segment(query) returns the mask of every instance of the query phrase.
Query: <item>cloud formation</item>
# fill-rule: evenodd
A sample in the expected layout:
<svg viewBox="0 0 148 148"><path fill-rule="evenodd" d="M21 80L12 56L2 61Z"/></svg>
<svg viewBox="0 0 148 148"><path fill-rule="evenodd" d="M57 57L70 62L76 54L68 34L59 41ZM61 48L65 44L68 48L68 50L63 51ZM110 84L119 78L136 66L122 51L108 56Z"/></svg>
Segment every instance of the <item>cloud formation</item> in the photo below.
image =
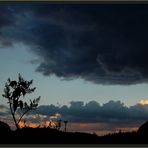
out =
<svg viewBox="0 0 148 148"><path fill-rule="evenodd" d="M91 101L85 104L84 103L83 101L72 101L70 102L70 106L65 105L61 106L56 106L52 104L50 105L43 105L39 106L36 110L31 111L28 115L25 116L25 119L30 122L34 122L36 123L50 121L50 120L55 121L58 119L67 120L70 122L75 123L108 123L112 124L117 123L121 125L124 124L133 124L148 120L147 119L148 113L148 104L144 104L138 103L132 106L128 107L123 103L120 101L116 101L110 100L110 101L101 105L97 102L95 101ZM1 119L6 119L11 118L10 111L5 105L1 105L0 108L0 115Z"/></svg>
<svg viewBox="0 0 148 148"><path fill-rule="evenodd" d="M143 105L139 103L129 107L125 106L123 102L117 101L110 100L110 101L101 105L97 102L95 101L91 101L87 103L83 104L85 103L82 101L72 101L69 106L65 105L61 106L49 105L43 105L39 106L36 110L30 112L29 114L25 115L23 119L21 123L22 127L24 124L23 120L24 121L26 121L26 125L36 127L40 125L42 127L47 126L45 127L49 126L50 122L55 126L55 124L60 118L62 121L62 129L64 128L64 124L63 121L67 120L68 122L68 131L72 131L95 132L99 132L99 134L101 134L100 132L105 133L119 131L120 128L124 131L128 131L135 130L146 121L147 121L148 111L148 104ZM7 122L13 129L14 127L13 120L7 107L3 106L2 106L0 110L0 117L2 121Z"/></svg>
<svg viewBox="0 0 148 148"><path fill-rule="evenodd" d="M9 112L9 108L4 105L0 105L0 116L2 116L9 115L10 111Z"/></svg>
<svg viewBox="0 0 148 148"><path fill-rule="evenodd" d="M99 122L106 123L117 123L121 125L122 124L133 124L138 123L142 121L146 121L147 120L148 112L148 106L147 104L143 105L138 103L138 104L128 107L124 105L125 104L119 101L114 101L112 100L102 105L95 101L91 101L85 104L84 103L83 101L72 101L69 106L64 105L60 107L52 105L42 105L38 107L38 109L31 113L34 114L39 114L47 116L51 116L56 113L58 113L61 115L61 119L63 120L67 120L74 123L95 123Z"/></svg>
<svg viewBox="0 0 148 148"><path fill-rule="evenodd" d="M29 46L34 53L39 57L39 64L36 70L46 76L53 74L63 79L69 80L70 79L81 78L87 81L100 84L125 84L123 85L142 83L148 82L148 70L147 66L148 60L147 56L148 54L148 46L147 42L148 34L148 20L147 22L148 12L147 5L128 5L98 4L92 5L83 4L85 5L75 4L33 4L0 4L0 11L6 12L0 16L0 40L1 46L7 46L13 43L23 43Z"/></svg>

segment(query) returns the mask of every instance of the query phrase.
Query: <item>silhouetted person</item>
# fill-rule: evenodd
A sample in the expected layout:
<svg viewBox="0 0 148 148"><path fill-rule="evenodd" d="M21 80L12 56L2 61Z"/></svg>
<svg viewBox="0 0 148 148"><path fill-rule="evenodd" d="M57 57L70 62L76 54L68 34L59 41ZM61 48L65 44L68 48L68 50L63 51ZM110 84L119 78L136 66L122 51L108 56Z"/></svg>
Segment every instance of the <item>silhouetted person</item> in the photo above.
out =
<svg viewBox="0 0 148 148"><path fill-rule="evenodd" d="M52 126L51 122L50 120L48 127L49 128L53 127Z"/></svg>
<svg viewBox="0 0 148 148"><path fill-rule="evenodd" d="M61 120L62 122L61 118L60 121L59 119L57 125L58 123L57 128L59 131L61 127Z"/></svg>
<svg viewBox="0 0 148 148"><path fill-rule="evenodd" d="M123 130L119 129L119 133L122 133L122 131Z"/></svg>
<svg viewBox="0 0 148 148"><path fill-rule="evenodd" d="M27 127L26 122L26 120L24 120L24 127Z"/></svg>
<svg viewBox="0 0 148 148"><path fill-rule="evenodd" d="M65 127L65 131L66 133L67 123L69 121L64 121Z"/></svg>

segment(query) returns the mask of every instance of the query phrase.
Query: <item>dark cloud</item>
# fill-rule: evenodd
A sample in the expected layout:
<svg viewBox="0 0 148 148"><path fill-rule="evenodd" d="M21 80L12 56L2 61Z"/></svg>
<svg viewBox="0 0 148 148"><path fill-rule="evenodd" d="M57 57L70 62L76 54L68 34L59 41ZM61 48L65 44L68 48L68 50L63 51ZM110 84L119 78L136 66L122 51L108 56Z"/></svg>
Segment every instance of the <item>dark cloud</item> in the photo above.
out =
<svg viewBox="0 0 148 148"><path fill-rule="evenodd" d="M134 84L146 82L148 81L148 67L147 69L148 59L147 57L148 53L148 44L147 40L148 36L148 19L147 21L148 13L148 5L140 5L129 4L125 5L101 4L90 5L86 4L83 5L79 4L60 4L55 5L53 4L15 4L5 5L5 8L1 3L0 7L6 12L4 16L0 16L0 32L1 30L0 38L3 38L3 42L22 42L25 44L30 45L33 52L37 54L40 60L40 64L38 66L36 71L40 72L46 76L53 74L63 79L70 79L81 78L94 83L109 84Z"/></svg>
<svg viewBox="0 0 148 148"><path fill-rule="evenodd" d="M81 101L76 102L74 101L71 102L69 107L65 105L60 107L52 105L49 105L39 106L38 109L31 113L34 114L39 114L47 116L52 116L52 115L57 113L61 114L61 118L64 120L68 120L69 122L84 123L95 123L99 122L106 123L112 123L110 124L117 123L115 124L119 123L124 125L125 124L129 124L129 125L134 123L134 124L138 123L142 121L146 121L147 120L148 112L148 105L145 105L137 104L133 106L128 107L124 105L125 104L119 101L114 101L112 100L102 105L95 101L91 101L85 104Z"/></svg>
<svg viewBox="0 0 148 148"><path fill-rule="evenodd" d="M13 16L10 10L9 11L9 7L5 6L7 5L1 4L0 7L0 15L1 13L0 17L0 21L1 19L0 24L0 28L11 25L13 25L14 19L13 21Z"/></svg>

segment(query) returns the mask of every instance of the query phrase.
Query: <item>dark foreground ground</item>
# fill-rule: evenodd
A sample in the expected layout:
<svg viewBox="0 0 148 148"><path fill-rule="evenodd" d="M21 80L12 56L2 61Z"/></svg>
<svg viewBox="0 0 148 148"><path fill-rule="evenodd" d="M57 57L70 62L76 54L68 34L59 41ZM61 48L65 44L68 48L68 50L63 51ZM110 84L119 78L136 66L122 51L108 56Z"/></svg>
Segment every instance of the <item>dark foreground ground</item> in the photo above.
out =
<svg viewBox="0 0 148 148"><path fill-rule="evenodd" d="M3 144L148 144L148 136L139 134L137 132L129 133L121 133L108 135L100 137L94 134L79 133L75 133L63 132L55 130L44 128L37 129L29 128L27 129L22 129L18 131L4 132L6 133L1 132L0 143Z"/></svg>
<svg viewBox="0 0 148 148"><path fill-rule="evenodd" d="M104 136L102 136L100 137L94 134L78 133L76 133L64 132L53 129L45 128L25 128L15 131L8 131L0 130L0 144L148 144L148 122L147 122L139 128L138 132L124 133L119 133L111 134Z"/></svg>

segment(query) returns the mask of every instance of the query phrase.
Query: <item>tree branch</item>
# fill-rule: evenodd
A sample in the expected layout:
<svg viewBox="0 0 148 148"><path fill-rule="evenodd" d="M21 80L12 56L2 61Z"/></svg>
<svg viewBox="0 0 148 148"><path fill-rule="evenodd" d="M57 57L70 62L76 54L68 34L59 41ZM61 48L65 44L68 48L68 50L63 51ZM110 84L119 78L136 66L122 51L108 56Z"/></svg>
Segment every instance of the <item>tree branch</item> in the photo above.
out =
<svg viewBox="0 0 148 148"><path fill-rule="evenodd" d="M21 116L17 123L18 125L19 123L25 114L31 110L29 109L25 111Z"/></svg>

